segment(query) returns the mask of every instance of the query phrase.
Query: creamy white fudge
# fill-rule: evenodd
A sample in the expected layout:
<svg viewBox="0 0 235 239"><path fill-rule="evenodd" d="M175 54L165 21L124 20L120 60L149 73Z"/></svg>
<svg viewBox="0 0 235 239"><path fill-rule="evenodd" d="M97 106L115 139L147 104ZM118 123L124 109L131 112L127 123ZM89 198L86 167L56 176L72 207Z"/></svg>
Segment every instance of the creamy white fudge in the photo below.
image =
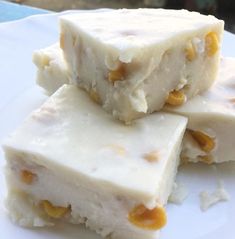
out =
<svg viewBox="0 0 235 239"><path fill-rule="evenodd" d="M89 92L94 92L105 110L112 113L118 119L128 122L132 120L161 109L165 104L180 105L192 97L208 89L216 78L220 52L220 44L224 23L213 16L207 16L185 10L147 9L120 9L101 12L90 12L79 14L71 14L62 16L60 20L61 31L60 42L73 82Z"/></svg>
<svg viewBox="0 0 235 239"><path fill-rule="evenodd" d="M38 50L33 53L33 61L34 63L37 67L37 76L36 81L38 85L45 89L46 92L49 96L53 93L60 87L64 84L68 84L69 82L69 75L68 68L65 62L63 57L63 53L58 43L43 49Z"/></svg>
<svg viewBox="0 0 235 239"><path fill-rule="evenodd" d="M85 92L72 85L64 85L39 108L30 115L19 129L14 132L5 142L4 149L7 161L7 167L6 171L9 193L7 203L11 218L17 223L23 226L39 226L52 225L58 219L74 223L83 223L104 237L123 239L137 238L157 238L159 231L166 223L166 213L164 208L173 185L179 161L180 146L187 122L187 118L167 113L156 113L135 121L130 125L123 124L104 112L101 107L90 99Z"/></svg>
<svg viewBox="0 0 235 239"><path fill-rule="evenodd" d="M235 101L235 59L223 57L221 60L219 73L215 85L210 90L192 99L184 105L179 107L165 107L164 110L184 115L189 118L189 123L183 139L183 146L181 156L182 160L196 162L201 161L209 163L216 162L235 161L234 155L235 151L232 144L233 140L233 135L235 135L235 107L234 109ZM206 135L199 134L208 142L213 141L211 145L211 150L207 149L203 149L203 145L198 144L197 140L198 136L192 137L192 131L197 131ZM49 79L45 79L45 81L49 80L51 82L58 80L52 77ZM46 83L44 88L48 91L47 85ZM67 77L65 73L60 74ZM65 81L69 78L65 78Z"/></svg>
<svg viewBox="0 0 235 239"><path fill-rule="evenodd" d="M187 130L183 142L183 148L181 153L181 157L183 160L196 162L201 161L209 163L213 162L218 163L228 161L234 161L235 159L234 137L235 133L235 58L221 58L220 69L217 81L209 91L195 97L180 107L166 107L164 110L188 117L188 121Z"/></svg>

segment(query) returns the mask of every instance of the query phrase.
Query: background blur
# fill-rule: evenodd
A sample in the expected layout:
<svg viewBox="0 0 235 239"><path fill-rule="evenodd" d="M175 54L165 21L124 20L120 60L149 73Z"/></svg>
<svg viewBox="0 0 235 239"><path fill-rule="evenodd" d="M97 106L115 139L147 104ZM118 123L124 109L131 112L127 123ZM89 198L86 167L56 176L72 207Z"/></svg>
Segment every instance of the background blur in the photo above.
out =
<svg viewBox="0 0 235 239"><path fill-rule="evenodd" d="M46 9L54 11L61 11L71 9L82 9L107 8L127 8L150 7L154 7L156 8L161 7L166 8L181 9L183 8L200 12L206 14L211 14L216 16L221 19L225 20L225 29L235 33L235 0L14 0L10 1L18 3Z"/></svg>

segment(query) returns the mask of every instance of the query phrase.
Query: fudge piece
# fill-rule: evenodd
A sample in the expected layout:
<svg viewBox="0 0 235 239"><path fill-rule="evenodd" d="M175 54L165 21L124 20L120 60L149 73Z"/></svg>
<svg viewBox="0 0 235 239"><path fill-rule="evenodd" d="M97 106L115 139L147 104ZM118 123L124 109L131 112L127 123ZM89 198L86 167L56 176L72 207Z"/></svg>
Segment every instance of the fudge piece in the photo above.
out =
<svg viewBox="0 0 235 239"><path fill-rule="evenodd" d="M195 97L182 106L176 107L165 107L165 110L188 117L188 121L187 130L183 142L183 148L181 153L181 157L183 160L196 162L201 161L209 163L215 162L218 163L228 161L234 161L235 159L234 137L235 133L235 58L221 58L220 69L217 81L209 91Z"/></svg>
<svg viewBox="0 0 235 239"><path fill-rule="evenodd" d="M106 111L110 112L118 119L128 122L132 120L161 109L164 104L181 105L189 98L209 88L216 77L219 60L221 34L223 30L224 22L212 16L207 16L185 10L147 9L121 9L108 11L66 15L61 17L60 22L61 28L60 45L63 51L73 82L88 91L95 92L100 103Z"/></svg>
<svg viewBox="0 0 235 239"><path fill-rule="evenodd" d="M104 112L101 107L90 99L85 92L72 85L64 85L40 108L31 114L21 127L5 141L4 148L7 161L7 179L9 192L8 201L8 206L11 218L19 224L25 226L38 226L51 225L58 219L73 223L84 223L88 227L105 237L128 239L133 238L156 238L160 230L166 223L166 213L164 208L173 185L179 161L180 146L187 122L187 118L167 113L156 113L135 121L130 125L123 124Z"/></svg>
<svg viewBox="0 0 235 239"><path fill-rule="evenodd" d="M60 87L64 84L68 84L69 82L69 74L68 69L63 57L63 53L61 49L60 48L58 43L55 44L46 48L35 51L33 55L33 61L37 67L37 84L43 88L44 88L47 94L50 95L53 93Z"/></svg>

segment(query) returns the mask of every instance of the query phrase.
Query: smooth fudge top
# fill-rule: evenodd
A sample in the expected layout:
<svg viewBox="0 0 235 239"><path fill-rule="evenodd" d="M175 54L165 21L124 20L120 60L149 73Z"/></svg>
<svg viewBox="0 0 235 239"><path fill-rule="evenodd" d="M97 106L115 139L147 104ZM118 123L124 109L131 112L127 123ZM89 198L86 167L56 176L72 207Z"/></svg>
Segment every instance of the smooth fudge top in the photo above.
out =
<svg viewBox="0 0 235 239"><path fill-rule="evenodd" d="M162 176L167 173L167 169L175 158L180 145L187 121L185 117L173 115L166 113L157 113L142 119L134 121L132 125L124 125L105 112L95 103L81 90L74 86L64 85L40 108L32 113L31 115L23 124L5 143L5 147L17 149L22 152L32 153L35 157L36 163L40 164L54 171L59 172L65 177L76 184L79 182L79 177L87 177L91 180L96 181L106 187L110 187L114 185L122 191L127 191L128 194L153 199L164 185Z"/></svg>
<svg viewBox="0 0 235 239"><path fill-rule="evenodd" d="M96 11L79 14L70 14L61 17L61 23L65 22L69 22L76 28L87 33L91 37L105 44L110 45L120 50L124 50L130 48L144 47L148 45L156 44L164 42L173 38L180 39L181 34L185 34L187 35L196 30L210 27L218 24L219 25L223 26L223 21L218 19L213 16L208 16L200 14L196 12L192 12L185 10L148 9L120 9L118 10Z"/></svg>

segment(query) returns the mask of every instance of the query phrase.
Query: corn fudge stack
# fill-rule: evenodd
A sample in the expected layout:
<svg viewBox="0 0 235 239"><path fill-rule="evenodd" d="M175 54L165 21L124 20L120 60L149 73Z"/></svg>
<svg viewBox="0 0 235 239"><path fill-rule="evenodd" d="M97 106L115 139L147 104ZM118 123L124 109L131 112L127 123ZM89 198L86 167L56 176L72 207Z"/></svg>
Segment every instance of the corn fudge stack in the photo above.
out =
<svg viewBox="0 0 235 239"><path fill-rule="evenodd" d="M187 130L183 138L181 157L182 161L198 162L199 161L207 163L218 163L235 160L234 156L235 150L232 143L234 139L235 131L235 120L234 101L235 90L234 86L235 76L235 58L222 57L220 61L220 66L217 78L215 83L209 90L194 97L186 103L181 106L165 106L163 110L169 112L182 115L188 118ZM46 66L41 66L38 70L39 82L45 82L44 89L48 92L47 82L53 82L57 80L50 73L47 78L43 77L43 72L47 70ZM69 82L70 80L67 71L61 71L66 65L62 55L60 55L61 59L60 60L64 65L58 73L59 75L64 77L64 81ZM35 52L34 56L34 60L48 56L49 52L47 48ZM50 57L50 61L54 62L56 54ZM55 66L51 65L51 72L56 72ZM62 51L57 44L57 51Z"/></svg>
<svg viewBox="0 0 235 239"><path fill-rule="evenodd" d="M25 121L4 143L4 149L7 161L6 174L8 186L8 197L7 204L12 220L23 226L35 227L54 225L58 219L76 224L82 223L104 237L120 239L139 238L158 238L159 230L166 224L167 218L165 207L176 175L180 157L192 161L221 162L231 158L220 160L226 142L220 143L227 137L227 133L220 132L226 122L231 122L227 130L234 130L234 115L232 109L226 109L224 100L217 104L210 104L211 95L216 97L215 88L209 89L217 77L220 55L221 35L223 31L223 22L213 17L183 10L145 9L123 9L98 12L67 15L60 17L60 43L35 52L32 59L38 68L37 82L51 97L37 110L32 113ZM216 114L213 130L207 130L209 120ZM228 59L224 66L231 66L229 71L235 74L232 68L233 62ZM218 84L225 84L220 79L228 76L220 71ZM208 100L208 110L200 110L201 105ZM225 110L219 114L220 106ZM232 150L229 145L225 150Z"/></svg>
<svg viewBox="0 0 235 239"><path fill-rule="evenodd" d="M64 52L65 59L71 74L72 81L92 94L95 92L99 101L105 109L119 119L128 122L149 113L160 110L167 103L173 105L181 105L189 98L209 88L215 79L218 69L221 34L223 30L223 22L211 16L206 16L184 10L144 9L131 10L123 9L121 10L61 16L61 28L60 45Z"/></svg>

